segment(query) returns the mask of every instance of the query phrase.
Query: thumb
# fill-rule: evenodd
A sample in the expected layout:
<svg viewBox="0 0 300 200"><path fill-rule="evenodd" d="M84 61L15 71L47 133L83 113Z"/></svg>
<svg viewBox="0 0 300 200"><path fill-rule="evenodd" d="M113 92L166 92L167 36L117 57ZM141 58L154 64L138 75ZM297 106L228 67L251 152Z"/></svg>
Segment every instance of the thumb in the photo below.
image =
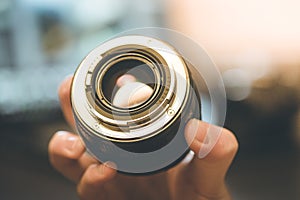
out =
<svg viewBox="0 0 300 200"><path fill-rule="evenodd" d="M186 167L190 173L192 181L195 186L200 189L201 187L201 193L204 193L208 195L217 193L215 191L227 192L226 187L224 182L226 174L231 163L238 149L238 143L236 138L232 132L226 129L209 124L195 119L193 119L188 122L185 129L185 133L186 139L191 149L195 154L193 159Z"/></svg>

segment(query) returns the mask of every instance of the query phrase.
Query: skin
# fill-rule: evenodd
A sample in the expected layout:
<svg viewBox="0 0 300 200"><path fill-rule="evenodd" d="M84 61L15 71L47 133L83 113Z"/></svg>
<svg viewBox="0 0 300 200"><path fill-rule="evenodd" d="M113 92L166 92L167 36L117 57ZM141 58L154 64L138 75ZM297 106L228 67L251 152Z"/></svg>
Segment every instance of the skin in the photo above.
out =
<svg viewBox="0 0 300 200"><path fill-rule="evenodd" d="M148 176L130 176L117 173L113 163L100 163L87 154L84 146L79 137L73 133L62 131L55 133L49 144L49 155L51 164L61 173L66 177L76 183L79 197L83 200L114 200L125 199L136 200L134 199L179 200L185 199L192 200L227 200L231 199L230 195L225 183L225 176L230 165L238 149L238 143L233 133L226 129L222 128L220 136L214 147L206 157L199 159L197 153L205 144L203 141L207 131L208 127L219 130L221 129L208 124L192 118L188 123L185 130L186 139L195 155L191 161L187 163L181 163L167 171ZM70 88L73 77L68 77L61 85L59 89L59 96L63 112L67 121L74 127L74 119L71 111L70 94Z"/></svg>
<svg viewBox="0 0 300 200"><path fill-rule="evenodd" d="M131 75L126 74L122 76L117 80L117 84L119 87L113 99L113 105L120 107L126 108L140 104L147 100L152 94L153 93L153 89L149 86L143 83L136 81L134 77Z"/></svg>

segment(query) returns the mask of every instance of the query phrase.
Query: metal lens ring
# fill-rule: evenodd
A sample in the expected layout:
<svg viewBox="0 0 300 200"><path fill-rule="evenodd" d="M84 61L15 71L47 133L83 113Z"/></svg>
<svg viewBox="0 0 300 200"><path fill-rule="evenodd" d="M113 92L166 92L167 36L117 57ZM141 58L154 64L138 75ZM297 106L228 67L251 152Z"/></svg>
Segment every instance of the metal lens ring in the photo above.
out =
<svg viewBox="0 0 300 200"><path fill-rule="evenodd" d="M88 151L101 162L112 161L116 163L119 172L133 174L145 174L167 169L181 161L190 150L184 136L184 128L189 119L196 118L211 117L212 114L203 113L203 109L210 112L212 107L207 101L210 97L206 93L208 87L202 76L193 65L191 61L183 56L174 45L152 35L138 34L127 33L108 40L95 49L81 62L74 76L71 95L72 105L78 131L84 141ZM129 77L124 85L120 84L120 77ZM121 99L127 98L124 104Z"/></svg>

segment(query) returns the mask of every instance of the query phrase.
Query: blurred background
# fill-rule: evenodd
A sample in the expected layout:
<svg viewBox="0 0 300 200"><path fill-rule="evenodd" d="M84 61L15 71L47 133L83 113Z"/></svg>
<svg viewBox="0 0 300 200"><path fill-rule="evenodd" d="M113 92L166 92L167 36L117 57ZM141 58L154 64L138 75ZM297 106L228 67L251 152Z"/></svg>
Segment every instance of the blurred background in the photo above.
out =
<svg viewBox="0 0 300 200"><path fill-rule="evenodd" d="M57 93L57 87L64 77L72 73L85 55L102 42L117 33L133 28L154 26L172 28L189 36L205 48L221 71L226 88L228 103L227 117L225 126L235 132L240 144L240 150L228 174L227 181L235 199L265 199L300 199L300 110L300 39L299 12L300 2L295 0L278 1L274 0L258 0L246 1L230 0L226 1L176 0L63 0L0 0L0 175L0 199L77 199L75 186L53 170L48 161L47 152L47 145L54 132L61 129L70 130L61 113Z"/></svg>

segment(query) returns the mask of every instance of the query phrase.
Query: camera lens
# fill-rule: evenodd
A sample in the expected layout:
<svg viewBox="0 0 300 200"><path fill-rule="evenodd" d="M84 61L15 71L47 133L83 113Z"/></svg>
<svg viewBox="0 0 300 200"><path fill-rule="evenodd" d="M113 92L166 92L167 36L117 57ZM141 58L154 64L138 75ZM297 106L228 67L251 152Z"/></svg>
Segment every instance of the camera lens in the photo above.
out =
<svg viewBox="0 0 300 200"><path fill-rule="evenodd" d="M160 40L150 37L135 35L128 35L107 41L95 49L81 62L74 76L71 93L72 106L78 132L84 141L88 151L100 161L111 161L115 162L120 172L132 174L139 174L152 173L169 168L179 162L190 151L184 136L184 127L188 120L193 117L200 118L200 103L199 96L191 78L188 64L172 46Z"/></svg>

